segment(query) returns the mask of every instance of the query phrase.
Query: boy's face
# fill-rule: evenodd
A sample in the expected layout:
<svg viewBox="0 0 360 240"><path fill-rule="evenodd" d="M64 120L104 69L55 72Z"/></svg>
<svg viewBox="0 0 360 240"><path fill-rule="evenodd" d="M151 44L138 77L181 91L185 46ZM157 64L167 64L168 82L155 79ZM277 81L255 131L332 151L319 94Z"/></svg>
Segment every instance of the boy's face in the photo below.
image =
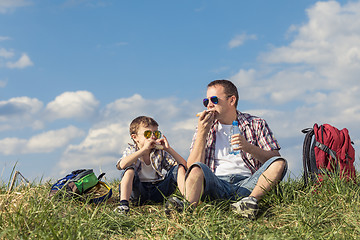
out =
<svg viewBox="0 0 360 240"><path fill-rule="evenodd" d="M141 124L139 127L137 134L132 134L131 136L137 144L138 147L141 148L143 147L146 141L152 141L157 140L157 138L154 133L156 131L158 131L158 127L149 125L151 126L143 127L145 126ZM146 131L151 131L151 136L148 138L146 138L144 134L145 132Z"/></svg>

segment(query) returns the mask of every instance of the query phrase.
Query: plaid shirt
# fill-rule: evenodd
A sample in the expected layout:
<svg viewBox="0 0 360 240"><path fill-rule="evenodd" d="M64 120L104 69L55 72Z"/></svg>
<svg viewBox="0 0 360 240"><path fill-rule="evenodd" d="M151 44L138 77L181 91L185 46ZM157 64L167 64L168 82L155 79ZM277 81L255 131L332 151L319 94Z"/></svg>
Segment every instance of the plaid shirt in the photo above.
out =
<svg viewBox="0 0 360 240"><path fill-rule="evenodd" d="M267 124L265 120L255 116L237 111L237 119L239 123L239 127L244 136L248 142L265 150L279 150L280 147L272 132ZM210 130L208 134L206 142L205 155L205 164L214 172L216 171L215 162L215 151L216 133L218 126L219 121L215 121ZM254 158L251 154L241 151L241 156L246 165L250 170L252 174L261 167L262 163ZM197 128L192 141L190 151L192 150L196 138L197 132Z"/></svg>
<svg viewBox="0 0 360 240"><path fill-rule="evenodd" d="M156 172L156 173L158 177L157 181L163 180L164 179L166 174L171 168L173 166L177 164L176 160L167 152L163 150L155 149L153 149L150 153L150 159L151 165ZM127 148L124 150L123 155L118 161L117 164L125 157L139 150L139 148L134 144L129 143ZM134 166L135 171L139 172L141 171L141 167L142 161L138 158L137 161L131 165Z"/></svg>

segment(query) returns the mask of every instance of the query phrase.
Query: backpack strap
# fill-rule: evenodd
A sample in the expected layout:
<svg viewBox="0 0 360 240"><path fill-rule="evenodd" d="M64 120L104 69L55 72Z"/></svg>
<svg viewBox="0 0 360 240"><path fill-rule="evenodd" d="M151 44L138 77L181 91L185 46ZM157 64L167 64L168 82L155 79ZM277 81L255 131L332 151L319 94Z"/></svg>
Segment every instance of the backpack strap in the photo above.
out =
<svg viewBox="0 0 360 240"><path fill-rule="evenodd" d="M324 144L321 143L317 141L315 142L315 146L322 150L323 151L327 153L337 161L336 152Z"/></svg>
<svg viewBox="0 0 360 240"><path fill-rule="evenodd" d="M307 128L302 130L302 133L306 134L304 139L303 148L303 164L304 176L303 174L304 182L305 187L308 183L309 176L309 172L311 172L311 163L310 150L312 139L313 135L314 137L314 132L313 128Z"/></svg>
<svg viewBox="0 0 360 240"><path fill-rule="evenodd" d="M102 178L105 174L106 173L102 173L98 176L98 180L101 180Z"/></svg>

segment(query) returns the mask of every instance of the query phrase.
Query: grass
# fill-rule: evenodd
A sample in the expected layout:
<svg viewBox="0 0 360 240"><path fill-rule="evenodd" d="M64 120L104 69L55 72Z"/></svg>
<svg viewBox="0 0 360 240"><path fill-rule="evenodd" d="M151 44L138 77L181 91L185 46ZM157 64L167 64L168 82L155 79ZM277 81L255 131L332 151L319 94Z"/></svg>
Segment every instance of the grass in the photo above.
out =
<svg viewBox="0 0 360 240"><path fill-rule="evenodd" d="M132 206L130 214L126 216L119 215L113 211L118 202L117 181L113 181L108 184L114 189L113 197L106 203L96 205L72 200L48 198L50 183L31 184L30 186L21 186L8 193L5 184L0 185L0 239L358 239L360 235L360 185L345 182L336 177L331 179L325 179L321 186L312 186L304 188L301 180L287 180L281 183L282 197L274 191L267 194L260 204L261 211L258 219L254 221L241 218L230 211L228 202L224 201L210 202L203 203L192 212L186 211L182 213L172 212L169 216L164 213L162 204L142 206L138 207Z"/></svg>

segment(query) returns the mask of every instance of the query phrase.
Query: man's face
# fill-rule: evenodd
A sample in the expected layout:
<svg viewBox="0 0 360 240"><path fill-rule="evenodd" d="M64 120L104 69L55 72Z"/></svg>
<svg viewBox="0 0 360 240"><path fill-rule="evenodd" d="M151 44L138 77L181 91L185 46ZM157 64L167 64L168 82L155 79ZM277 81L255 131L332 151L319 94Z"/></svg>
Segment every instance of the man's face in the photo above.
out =
<svg viewBox="0 0 360 240"><path fill-rule="evenodd" d="M224 93L224 89L223 86L219 85L214 85L216 86L212 86L207 89L207 96L208 102L207 109L215 111L215 118L219 120L221 120L222 117L227 114L229 110L233 107L231 103L232 98ZM218 97L217 98L217 102L218 103L214 103L211 99L213 97ZM216 100L216 98L215 99L213 98L215 100Z"/></svg>

